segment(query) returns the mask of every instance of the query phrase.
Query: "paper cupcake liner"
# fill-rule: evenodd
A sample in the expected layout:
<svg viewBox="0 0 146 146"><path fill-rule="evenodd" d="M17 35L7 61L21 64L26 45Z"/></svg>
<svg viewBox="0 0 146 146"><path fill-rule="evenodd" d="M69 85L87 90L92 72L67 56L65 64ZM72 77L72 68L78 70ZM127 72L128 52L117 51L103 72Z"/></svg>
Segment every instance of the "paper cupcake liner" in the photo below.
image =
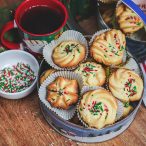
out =
<svg viewBox="0 0 146 146"><path fill-rule="evenodd" d="M82 95L89 91L100 89L104 89L105 90L103 87L97 86L84 86L81 91L81 96L84 96Z"/></svg>
<svg viewBox="0 0 146 146"><path fill-rule="evenodd" d="M134 58L129 58L129 59L124 66L121 67L123 67L133 71L139 75L141 75L140 72L139 66L138 65Z"/></svg>
<svg viewBox="0 0 146 146"><path fill-rule="evenodd" d="M104 30L97 31L92 37L89 43L90 48L92 44L93 43L95 38L101 34L111 30L112 29L102 29ZM125 49L122 61L122 63L125 63L127 59L127 54L126 49ZM109 65L113 67L117 65ZM122 65L120 64L116 66Z"/></svg>
<svg viewBox="0 0 146 146"><path fill-rule="evenodd" d="M115 70L122 68L125 68L130 70L133 71L139 75L141 75L139 66L135 59L133 57L132 58L130 54L130 57L128 53L127 59L128 58L125 63L121 66L111 66L110 72L111 70L111 76L112 74Z"/></svg>
<svg viewBox="0 0 146 146"><path fill-rule="evenodd" d="M117 99L116 99L118 104L118 108L116 116L116 120L115 121L119 120L122 116L124 111L123 105L122 102ZM98 86L84 86L81 91L81 96L84 96L82 95L89 91L93 90L102 89L107 90L103 88ZM80 99L77 105L77 114L78 118L82 123L84 126L88 128L89 127L88 124L85 123L82 119L78 111L79 107L79 106L81 99Z"/></svg>
<svg viewBox="0 0 146 146"><path fill-rule="evenodd" d="M116 121L117 121L122 117L124 110L124 109L123 105L121 101L117 99L118 107L118 108L116 116Z"/></svg>
<svg viewBox="0 0 146 146"><path fill-rule="evenodd" d="M101 34L111 30L112 29L105 29L98 31L95 33L93 35L89 42L89 46L91 46L94 41L95 38Z"/></svg>
<svg viewBox="0 0 146 146"><path fill-rule="evenodd" d="M72 30L67 30L69 31L65 31L58 39L59 40L55 40L50 43L44 47L43 52L44 59L46 60L49 65L58 70L71 70L75 69L78 65L74 67L68 68L62 68L55 64L52 58L53 51L55 47L59 45L61 42L66 41L73 40L78 42L84 45L86 49L86 52L84 60L82 60L79 64L83 62L87 59L88 53L88 44L86 39L80 32Z"/></svg>
<svg viewBox="0 0 146 146"><path fill-rule="evenodd" d="M83 81L80 75L73 72L67 71L58 71L60 72L56 72L48 77L43 83L39 89L39 97L42 102L43 103L44 103L46 107L50 109L50 110L54 112L60 117L66 120L67 120L71 119L74 115L76 110L76 106L75 105L71 106L68 110L57 109L57 108L51 106L51 105L46 99L47 93L46 89L48 85L54 81L57 77L64 77L69 79L73 79L77 80L77 81L79 85L79 90L80 88L79 92L82 89L83 85Z"/></svg>

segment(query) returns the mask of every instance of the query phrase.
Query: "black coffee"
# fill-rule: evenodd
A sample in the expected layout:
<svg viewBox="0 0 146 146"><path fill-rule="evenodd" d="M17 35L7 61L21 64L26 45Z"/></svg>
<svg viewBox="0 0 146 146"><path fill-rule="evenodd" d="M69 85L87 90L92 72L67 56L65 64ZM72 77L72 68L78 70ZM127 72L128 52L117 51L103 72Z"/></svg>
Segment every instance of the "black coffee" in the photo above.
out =
<svg viewBox="0 0 146 146"><path fill-rule="evenodd" d="M20 21L22 27L27 31L34 34L44 34L49 33L54 31L58 28L60 27L63 22L63 16L59 13L54 10L53 10L46 6L36 6L31 8L25 12L21 19L21 23Z"/></svg>

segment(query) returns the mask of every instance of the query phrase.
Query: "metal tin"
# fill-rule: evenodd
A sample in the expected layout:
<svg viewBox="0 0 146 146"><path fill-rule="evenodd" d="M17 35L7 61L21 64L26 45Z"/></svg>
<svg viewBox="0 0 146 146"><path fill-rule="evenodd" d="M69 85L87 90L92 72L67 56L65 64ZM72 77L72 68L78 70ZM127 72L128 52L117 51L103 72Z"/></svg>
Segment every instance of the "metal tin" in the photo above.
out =
<svg viewBox="0 0 146 146"><path fill-rule="evenodd" d="M141 49L143 49L142 56L144 56L144 53L146 58L146 31L144 28L142 29L136 33L132 37L128 37L126 38L127 40L127 46L132 49L129 49L130 53L132 53L133 56L137 58L138 58L137 53L135 53L136 51L133 51L133 48L136 48L137 50L137 52ZM99 2L97 2L97 13L98 21L98 25L100 29L105 29L110 28L104 21L102 17L101 12L102 6L105 5ZM115 4L111 4L109 5L113 5ZM116 7L115 8L116 10Z"/></svg>
<svg viewBox="0 0 146 146"><path fill-rule="evenodd" d="M115 137L120 134L127 129L134 119L139 108L141 104L142 100L142 97L141 100L137 102L134 102L133 105L134 109L132 113L131 113L125 118L119 121L114 124L99 130L98 130L91 128L85 128L81 125L75 124L76 122L67 121L63 119L58 116L53 112L50 110L41 102L40 103L41 110L46 120L51 126L54 129L59 133L64 136L73 140L83 142L90 142L88 143L97 142L102 142L110 139ZM42 73L46 70L50 68L50 67L44 59L41 63L39 73L39 77L40 77ZM140 66L139 67L142 79L143 77L143 75ZM72 120L72 121L76 121L77 120L73 120L77 117L73 117ZM37 85L38 87L39 90L39 80Z"/></svg>

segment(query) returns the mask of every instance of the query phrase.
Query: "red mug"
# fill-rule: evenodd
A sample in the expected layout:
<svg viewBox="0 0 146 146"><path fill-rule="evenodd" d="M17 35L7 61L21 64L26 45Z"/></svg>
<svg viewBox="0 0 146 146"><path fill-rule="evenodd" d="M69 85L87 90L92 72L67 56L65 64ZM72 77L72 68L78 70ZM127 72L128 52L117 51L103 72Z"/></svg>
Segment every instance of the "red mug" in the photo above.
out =
<svg viewBox="0 0 146 146"><path fill-rule="evenodd" d="M15 12L14 20L7 23L3 28L0 34L1 43L7 48L10 49L20 49L20 44L19 44L12 42L9 41L4 38L5 33L10 30L16 28L17 28L23 40L23 41L30 40L41 40L49 42L54 39L55 39L64 31L66 23L68 18L68 14L65 6L58 0L25 0L19 5ZM62 16L62 20L60 24L54 31L47 33L41 33L37 34L27 30L22 26L21 21L22 18L25 14L27 12L32 8L36 7L38 6L43 6L47 7L52 10L55 11ZM36 51L30 49L30 52L40 53L40 50L36 50ZM41 22L44 23L46 22Z"/></svg>

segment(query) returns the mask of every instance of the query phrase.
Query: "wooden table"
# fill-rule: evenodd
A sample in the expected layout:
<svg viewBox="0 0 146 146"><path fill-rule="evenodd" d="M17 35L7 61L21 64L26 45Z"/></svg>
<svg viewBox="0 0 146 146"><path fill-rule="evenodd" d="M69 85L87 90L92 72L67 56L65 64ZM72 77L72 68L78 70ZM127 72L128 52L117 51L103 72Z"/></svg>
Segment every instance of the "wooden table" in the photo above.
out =
<svg viewBox="0 0 146 146"><path fill-rule="evenodd" d="M95 146L146 146L146 108L142 105L139 110L135 120L134 121L128 129L124 133L117 137L111 140L101 143L90 144L80 143L75 142L68 139L60 135L56 132L48 125L43 116L41 113L39 105L37 92L33 92L29 97L19 100L8 100L1 98L0 99L0 146L88 146L86 145Z"/></svg>

